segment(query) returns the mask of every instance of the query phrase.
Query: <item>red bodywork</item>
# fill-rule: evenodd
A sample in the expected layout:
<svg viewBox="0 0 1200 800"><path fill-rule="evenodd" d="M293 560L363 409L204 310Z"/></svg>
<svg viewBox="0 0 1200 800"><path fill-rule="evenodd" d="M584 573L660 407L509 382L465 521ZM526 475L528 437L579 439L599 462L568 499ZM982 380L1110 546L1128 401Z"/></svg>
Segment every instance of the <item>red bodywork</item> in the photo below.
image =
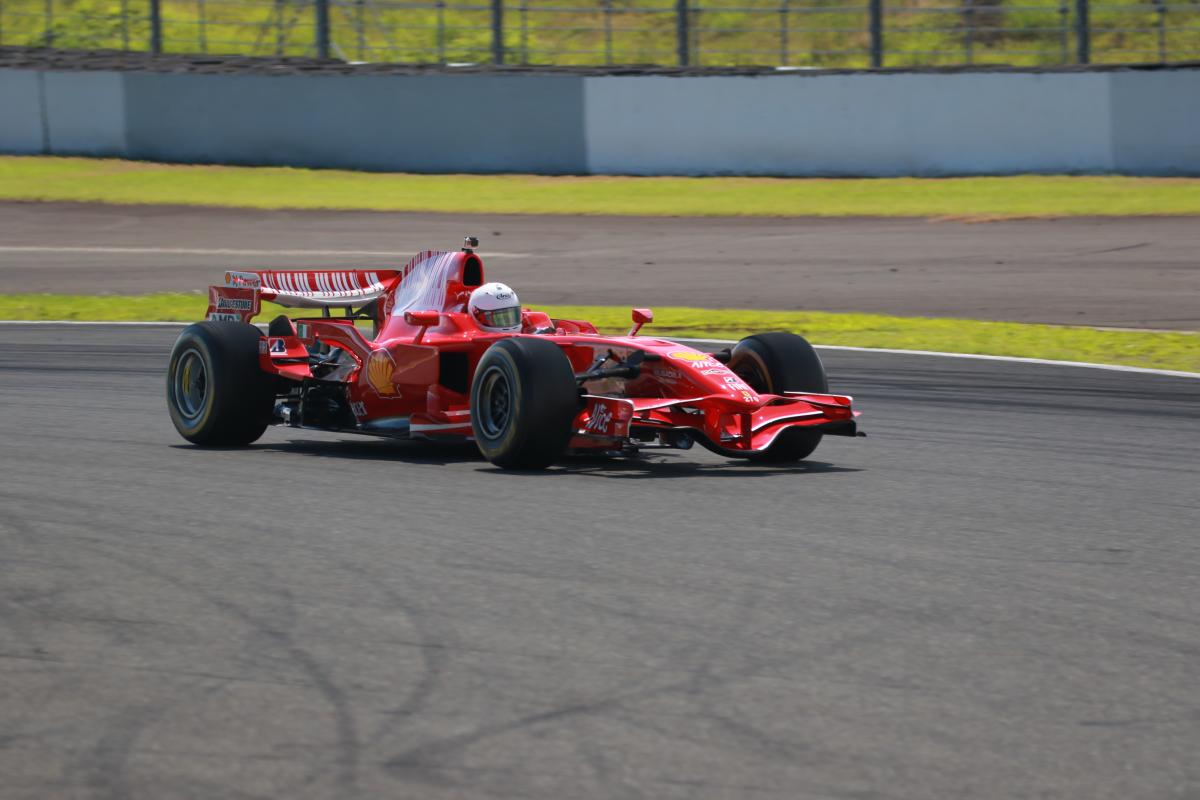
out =
<svg viewBox="0 0 1200 800"><path fill-rule="evenodd" d="M249 322L265 300L296 307L356 309L354 317L320 316L277 320L259 348L261 369L293 383L296 397L315 386L341 390L351 418L295 421L288 412L286 389L282 389L281 422L388 436L460 439L471 436L470 382L483 353L497 340L514 336L537 336L560 346L578 375L607 363L620 363L639 352L644 353L637 376L583 381L581 408L575 420L571 449L622 450L645 443L679 444L682 436L728 455L745 455L766 449L782 431L792 427L815 427L828 434L856 435L850 396L820 394L758 394L714 355L677 343L648 336L601 336L589 322L552 319L544 313L524 309L522 333L496 333L481 329L465 309L472 288L484 283L482 259L468 251L421 253L402 270L321 271L252 271L227 273L225 286L210 287L209 319L238 319ZM634 310L635 331L653 316L646 309Z"/></svg>

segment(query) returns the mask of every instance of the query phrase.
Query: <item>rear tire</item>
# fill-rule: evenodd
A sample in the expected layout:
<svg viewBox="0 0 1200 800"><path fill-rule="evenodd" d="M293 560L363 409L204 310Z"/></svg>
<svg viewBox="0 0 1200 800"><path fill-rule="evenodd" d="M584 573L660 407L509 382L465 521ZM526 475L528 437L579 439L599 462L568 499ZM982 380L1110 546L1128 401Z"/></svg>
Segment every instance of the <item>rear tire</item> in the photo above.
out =
<svg viewBox="0 0 1200 800"><path fill-rule="evenodd" d="M258 328L247 323L206 321L190 325L181 333L172 350L167 373L167 400L171 419L181 436L192 443L207 446L245 446L259 439L271 420L275 397L273 377L259 367L259 343L262 337Z"/></svg>
<svg viewBox="0 0 1200 800"><path fill-rule="evenodd" d="M827 378L822 362L814 349L803 337L787 332L773 332L750 336L740 341L733 349L728 367L758 392L782 395L786 390L823 394L828 392ZM750 460L776 463L798 461L812 454L822 439L822 433L793 428L782 432L765 451L749 455Z"/></svg>
<svg viewBox="0 0 1200 800"><path fill-rule="evenodd" d="M511 338L498 341L485 352L476 369L471 392L472 427L477 445L483 456L494 465L507 469L543 469L562 456L572 435L572 423L580 408L579 394L572 365L560 347L548 341L528 338Z"/></svg>

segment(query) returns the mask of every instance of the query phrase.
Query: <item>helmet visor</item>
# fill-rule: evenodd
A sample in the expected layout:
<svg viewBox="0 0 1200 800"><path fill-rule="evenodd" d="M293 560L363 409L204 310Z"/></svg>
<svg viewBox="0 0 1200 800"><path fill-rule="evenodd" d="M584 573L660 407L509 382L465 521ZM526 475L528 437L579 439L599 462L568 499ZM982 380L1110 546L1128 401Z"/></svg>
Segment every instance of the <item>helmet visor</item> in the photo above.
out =
<svg viewBox="0 0 1200 800"><path fill-rule="evenodd" d="M495 328L511 328L519 325L521 321L521 311L519 305L495 310L487 311L481 309L476 311L476 315L480 323L485 326Z"/></svg>

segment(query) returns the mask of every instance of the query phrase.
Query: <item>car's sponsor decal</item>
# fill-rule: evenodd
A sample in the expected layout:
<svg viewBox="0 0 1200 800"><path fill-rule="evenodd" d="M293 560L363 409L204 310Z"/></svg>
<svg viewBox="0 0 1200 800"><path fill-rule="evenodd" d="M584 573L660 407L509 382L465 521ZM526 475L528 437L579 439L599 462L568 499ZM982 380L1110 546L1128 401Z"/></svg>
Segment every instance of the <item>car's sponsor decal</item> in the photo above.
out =
<svg viewBox="0 0 1200 800"><path fill-rule="evenodd" d="M731 391L740 391L744 392L751 391L751 387L740 378L731 374L724 378L725 383Z"/></svg>
<svg viewBox="0 0 1200 800"><path fill-rule="evenodd" d="M710 357L700 361L695 361L689 362L693 368L708 374L724 374L728 370L718 361Z"/></svg>
<svg viewBox="0 0 1200 800"><path fill-rule="evenodd" d="M245 311L250 311L254 308L252 299L235 298L218 295L216 299L215 307L218 311L222 309L227 309Z"/></svg>
<svg viewBox="0 0 1200 800"><path fill-rule="evenodd" d="M628 400L593 396L589 398L591 403L583 429L578 431L582 434L606 437L620 438L628 436L630 421L633 415L633 406Z"/></svg>
<svg viewBox="0 0 1200 800"><path fill-rule="evenodd" d="M286 354L287 350L285 339L272 337L269 341L269 352L272 354Z"/></svg>
<svg viewBox="0 0 1200 800"><path fill-rule="evenodd" d="M672 369L666 368L655 368L652 372L653 376L660 382L669 385L673 385L677 383L679 379L679 373Z"/></svg>
<svg viewBox="0 0 1200 800"><path fill-rule="evenodd" d="M350 409L352 413L356 418L361 419L367 416L365 405L362 401L352 401L350 404Z"/></svg>
<svg viewBox="0 0 1200 800"><path fill-rule="evenodd" d="M214 312L209 314L207 318L210 321L228 321L233 322L242 321L242 316L238 314L226 313L218 313Z"/></svg>
<svg viewBox="0 0 1200 800"><path fill-rule="evenodd" d="M394 396L397 392L391 378L395 368L395 362L388 351L380 349L372 352L367 362L366 375L369 385L381 396Z"/></svg>
<svg viewBox="0 0 1200 800"><path fill-rule="evenodd" d="M684 351L673 351L668 354L670 358L686 362L693 368L699 370L704 374L722 374L727 371L723 364L714 358L710 354Z"/></svg>
<svg viewBox="0 0 1200 800"><path fill-rule="evenodd" d="M590 432L601 434L608 434L614 419L612 410L607 407L599 404L587 422L586 429Z"/></svg>
<svg viewBox="0 0 1200 800"><path fill-rule="evenodd" d="M258 274L246 272L226 272L225 277L226 285L232 287L253 287L257 288L262 286L262 282L261 278Z"/></svg>
<svg viewBox="0 0 1200 800"><path fill-rule="evenodd" d="M268 354L268 340L260 338L258 348L259 346L259 354Z"/></svg>

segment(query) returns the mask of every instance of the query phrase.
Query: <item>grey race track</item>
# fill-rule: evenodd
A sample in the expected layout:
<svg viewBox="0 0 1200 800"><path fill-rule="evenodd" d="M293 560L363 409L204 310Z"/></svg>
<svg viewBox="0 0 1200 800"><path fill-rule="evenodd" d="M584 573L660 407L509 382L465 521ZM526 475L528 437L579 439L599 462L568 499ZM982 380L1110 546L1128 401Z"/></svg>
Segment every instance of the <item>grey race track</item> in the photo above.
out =
<svg viewBox="0 0 1200 800"><path fill-rule="evenodd" d="M857 395L869 439L827 440L807 467L758 468L695 451L633 461L571 460L543 474L503 474L464 450L274 429L248 451L208 451L187 446L173 431L163 405L163 369L175 329L0 325L0 797L15 798L997 798L1200 798L1200 497L1200 381L1072 368L827 351L833 387Z"/></svg>
<svg viewBox="0 0 1200 800"><path fill-rule="evenodd" d="M1195 218L1079 218L970 224L907 219L721 219L417 214L0 203L0 292L131 293L202 290L231 267L338 268L400 265L419 249L457 248L465 233L479 234L489 276L516 286L524 302L820 310L1144 328L1200 330L1200 222Z"/></svg>

